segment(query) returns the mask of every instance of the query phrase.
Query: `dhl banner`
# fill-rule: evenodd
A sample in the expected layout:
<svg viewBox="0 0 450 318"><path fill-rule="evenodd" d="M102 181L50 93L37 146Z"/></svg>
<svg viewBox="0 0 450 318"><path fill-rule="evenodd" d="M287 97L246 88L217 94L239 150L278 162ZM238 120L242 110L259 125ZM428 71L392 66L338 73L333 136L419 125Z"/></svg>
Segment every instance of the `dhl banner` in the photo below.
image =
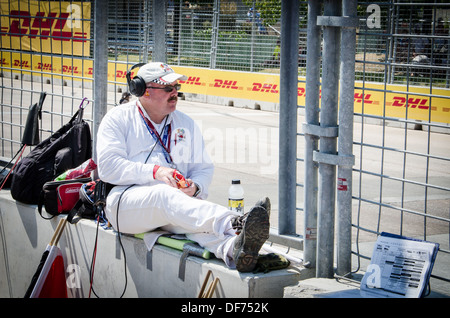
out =
<svg viewBox="0 0 450 318"><path fill-rule="evenodd" d="M89 56L90 52L90 34L91 2L50 1L22 0L0 0L1 26L1 47L4 49L11 49L25 51L31 51L58 54L64 54L82 56Z"/></svg>
<svg viewBox="0 0 450 318"><path fill-rule="evenodd" d="M93 64L92 60L84 60L70 57L54 56L34 55L26 53L8 52L2 52L0 56L0 67L7 69L11 68L15 70L19 71L23 74L30 75L34 72L42 72L44 77L47 72L49 77L60 79L65 76L71 76L74 80L93 79Z"/></svg>
<svg viewBox="0 0 450 318"><path fill-rule="evenodd" d="M387 85L375 83L360 83L356 82L354 94L354 112L387 117L402 118L444 123L450 123L450 89L433 89L430 96L430 88L408 87L401 85ZM225 71L199 69L184 67L175 67L176 71L187 76L188 80L179 82L183 84L181 91L186 92L207 95L211 95L279 103L279 75ZM305 78L299 78L298 91L298 105L305 105Z"/></svg>
<svg viewBox="0 0 450 318"><path fill-rule="evenodd" d="M435 88L430 92L430 88L408 87L401 85L387 85L375 83L364 83L356 82L354 94L354 113L363 113L369 115L383 116L397 118L404 118L450 124L450 90L442 88ZM182 67L176 66L174 70L189 77L186 81L180 81L183 92L204 95L209 95L269 102L279 103L279 75L215 70L190 67ZM93 78L93 61L74 58L44 56L21 53L13 53L3 52L0 61L0 67L16 69L24 74L36 71L49 74L54 78L66 77L75 80L88 80ZM126 84L126 73L131 66L118 62L108 62L108 81L122 84ZM305 105L305 87L304 78L299 78L298 95L298 105ZM138 69L133 69L131 77L135 76Z"/></svg>

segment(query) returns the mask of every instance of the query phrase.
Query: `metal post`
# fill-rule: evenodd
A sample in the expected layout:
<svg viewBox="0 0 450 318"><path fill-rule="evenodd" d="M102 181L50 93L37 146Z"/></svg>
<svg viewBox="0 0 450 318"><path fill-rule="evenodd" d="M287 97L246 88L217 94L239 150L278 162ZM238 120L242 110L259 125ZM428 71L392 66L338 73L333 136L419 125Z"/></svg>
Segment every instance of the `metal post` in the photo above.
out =
<svg viewBox="0 0 450 318"><path fill-rule="evenodd" d="M256 0L253 0L252 5L252 10L253 8L251 19L251 31L250 58L250 72L253 72L254 54L254 47L255 39L256 27L255 23L256 11Z"/></svg>
<svg viewBox="0 0 450 318"><path fill-rule="evenodd" d="M295 0L283 0L281 4L281 53L280 76L280 110L279 175L279 234L295 234L296 230L296 177L297 137L297 113L298 63L299 19L299 1Z"/></svg>
<svg viewBox="0 0 450 318"><path fill-rule="evenodd" d="M307 44L306 73L305 121L306 119L306 125L319 125L320 64L321 42L321 29L316 22L320 12L322 1L312 0L308 0L308 7ZM304 129L305 135L304 172L305 172L304 187L304 261L310 263L312 268L316 267L317 235L317 209L318 175L317 165L313 160L313 152L318 150L318 136L308 133L307 129Z"/></svg>
<svg viewBox="0 0 450 318"><path fill-rule="evenodd" d="M335 206L336 166L329 162L323 161L319 163L319 204L318 223L316 276L330 278L334 276L334 232ZM339 28L332 25L325 25L323 31L323 39L322 88L320 122L320 128L328 128L337 126L338 101L339 53L340 39ZM336 155L337 147L337 137L325 135L321 136L319 149L321 154L330 155ZM341 1L329 0L325 0L324 5L324 17L340 16Z"/></svg>
<svg viewBox="0 0 450 318"><path fill-rule="evenodd" d="M183 14L183 8L182 1L180 1L179 8L179 12L178 31L178 38L177 40L178 42L176 46L177 48L177 61L178 61L177 65L180 65L181 63L181 57L182 45L181 41L182 37L182 24L183 18L182 20Z"/></svg>
<svg viewBox="0 0 450 318"><path fill-rule="evenodd" d="M387 44L386 42L388 57L387 56L388 66L388 70L387 74L386 83L392 83L394 79L395 73L394 74L395 68L392 64L394 62L395 52L395 48L397 40L397 38L393 36L392 36L387 40ZM391 1L389 12L389 33L394 34L392 33L396 33L396 25L395 21L398 19L395 19L396 10L395 9L392 5L392 0Z"/></svg>
<svg viewBox="0 0 450 318"><path fill-rule="evenodd" d="M340 81L339 122L339 141L338 150L339 156L353 157L353 130L355 63L356 29L351 27L341 28L341 42L346 44L341 47ZM352 209L352 165L338 165L337 207L338 211L337 234L337 275L344 275L351 272L351 231ZM357 17L357 0L343 0L343 16L356 19Z"/></svg>
<svg viewBox="0 0 450 318"><path fill-rule="evenodd" d="M166 57L166 0L153 0L153 6L152 4L153 14L153 44L154 42L153 50L152 61L157 62L161 62L165 63L167 58Z"/></svg>
<svg viewBox="0 0 450 318"><path fill-rule="evenodd" d="M94 78L93 87L94 91L93 112L93 160L96 161L96 135L101 121L107 110L107 99L108 59L107 48L108 30L108 5L107 0L96 0L94 8L95 21L94 28L94 61L93 66Z"/></svg>
<svg viewBox="0 0 450 318"><path fill-rule="evenodd" d="M393 23L394 25L392 29L394 34L398 34L399 32L399 19L397 18L399 14L399 6L397 6L393 9L392 18L390 18L394 21ZM391 62L396 63L398 63L398 59L396 62L397 51L398 41L398 37L393 38L393 50L391 58ZM396 66L392 64L391 69L391 76L389 80L390 85L394 82L395 78Z"/></svg>
<svg viewBox="0 0 450 318"><path fill-rule="evenodd" d="M210 68L212 69L216 69L217 53L218 38L219 30L220 8L220 0L216 0L214 1L213 14L213 18L212 33L210 57Z"/></svg>
<svg viewBox="0 0 450 318"><path fill-rule="evenodd" d="M448 67L446 70L446 86L444 87L449 88L450 86L450 71ZM450 59L450 50L448 49L447 49L447 61L449 61ZM450 37L448 37L447 40L447 48L448 48L450 47ZM447 35L449 35L448 32L447 30Z"/></svg>
<svg viewBox="0 0 450 318"><path fill-rule="evenodd" d="M144 14L145 13L143 16L139 16L140 20L142 17L142 21L140 21L141 25L143 25L143 40L145 44L145 45L142 46L142 49L143 61L148 61L148 53L151 46L150 45L150 38L149 34L151 29L149 26L151 20L151 7L148 0L143 3Z"/></svg>

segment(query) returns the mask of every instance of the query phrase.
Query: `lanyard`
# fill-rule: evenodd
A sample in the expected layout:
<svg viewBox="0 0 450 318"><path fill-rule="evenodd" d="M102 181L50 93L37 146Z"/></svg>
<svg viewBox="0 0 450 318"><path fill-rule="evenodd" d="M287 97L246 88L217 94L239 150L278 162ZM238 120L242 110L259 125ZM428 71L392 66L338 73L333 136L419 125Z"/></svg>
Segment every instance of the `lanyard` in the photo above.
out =
<svg viewBox="0 0 450 318"><path fill-rule="evenodd" d="M148 130L157 143L159 142L162 147L164 151L164 155L166 160L169 164L173 164L173 162L172 158L170 154L170 147L171 139L170 141L171 131L171 124L164 126L162 140L160 135L155 128L148 118L144 115L140 107L137 105L140 114ZM166 145L167 142L167 147Z"/></svg>

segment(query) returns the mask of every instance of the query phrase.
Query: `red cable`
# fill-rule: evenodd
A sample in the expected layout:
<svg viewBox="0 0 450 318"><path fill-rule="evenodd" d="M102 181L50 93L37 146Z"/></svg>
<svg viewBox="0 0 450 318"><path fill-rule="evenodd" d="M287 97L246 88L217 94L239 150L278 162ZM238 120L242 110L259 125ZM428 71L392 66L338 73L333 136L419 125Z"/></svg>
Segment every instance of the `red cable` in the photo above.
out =
<svg viewBox="0 0 450 318"><path fill-rule="evenodd" d="M94 254L93 258L94 257L93 261L91 277L89 293L89 298L91 298L91 294L93 282L94 271L95 265L95 261L97 249L97 245L96 245L94 250Z"/></svg>
<svg viewBox="0 0 450 318"><path fill-rule="evenodd" d="M3 187L5 184L7 180L17 164L23 153L26 147L26 145L24 145L22 150L18 158L13 166L5 178L1 186L0 187L0 192L3 188Z"/></svg>
<svg viewBox="0 0 450 318"><path fill-rule="evenodd" d="M94 250L94 252L92 264L92 270L90 280L89 299L91 296L92 287L93 283L93 279L95 266L96 255L97 249L97 241L96 239ZM100 215L98 215L97 220L97 226L98 224Z"/></svg>

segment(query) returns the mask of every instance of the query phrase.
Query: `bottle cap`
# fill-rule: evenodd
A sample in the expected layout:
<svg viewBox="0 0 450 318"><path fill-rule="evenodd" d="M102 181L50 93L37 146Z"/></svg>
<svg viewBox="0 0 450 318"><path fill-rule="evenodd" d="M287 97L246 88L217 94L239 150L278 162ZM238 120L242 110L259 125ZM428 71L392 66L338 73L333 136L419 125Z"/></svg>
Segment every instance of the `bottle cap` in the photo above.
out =
<svg viewBox="0 0 450 318"><path fill-rule="evenodd" d="M238 179L233 179L232 182L232 184L240 184L240 180Z"/></svg>

